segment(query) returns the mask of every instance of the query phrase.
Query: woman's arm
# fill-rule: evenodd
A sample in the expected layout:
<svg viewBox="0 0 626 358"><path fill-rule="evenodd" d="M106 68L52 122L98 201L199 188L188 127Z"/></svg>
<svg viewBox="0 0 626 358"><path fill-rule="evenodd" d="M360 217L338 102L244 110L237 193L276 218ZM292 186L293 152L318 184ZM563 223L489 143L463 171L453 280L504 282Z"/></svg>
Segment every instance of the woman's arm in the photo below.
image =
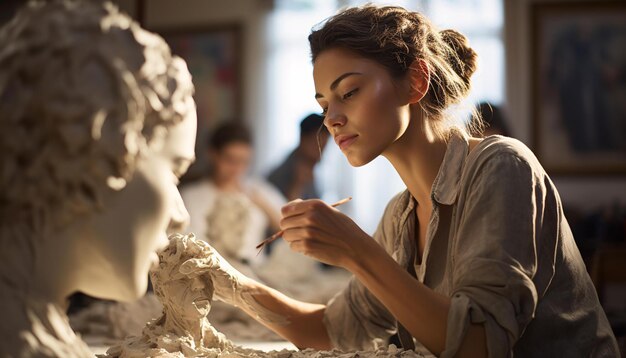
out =
<svg viewBox="0 0 626 358"><path fill-rule="evenodd" d="M407 328L412 335L434 354L441 354L445 348L448 316L451 304L450 298L436 293L415 279L394 261L380 245L364 232L348 217L337 210L318 200L293 201L282 209L284 217L280 225L285 230L284 239L289 242L292 249L329 264L346 268ZM458 356L486 356L486 337L483 325L471 325L458 352Z"/></svg>
<svg viewBox="0 0 626 358"><path fill-rule="evenodd" d="M283 294L276 290L255 281L251 281L248 285L255 300L266 309L287 319L288 323L286 324L268 322L258 318L256 313L244 307L242 307L246 313L270 329L291 342L299 348L313 348L321 350L328 350L332 348L330 340L323 322L325 305L308 303L293 299Z"/></svg>
<svg viewBox="0 0 626 358"><path fill-rule="evenodd" d="M332 347L323 321L325 306L321 305L302 302L288 297L277 291L244 275L236 269L213 248L209 246L206 263L201 264L208 268L206 280L210 280L213 290L213 298L240 308L255 319L291 342L298 347L307 347L321 349L327 349Z"/></svg>

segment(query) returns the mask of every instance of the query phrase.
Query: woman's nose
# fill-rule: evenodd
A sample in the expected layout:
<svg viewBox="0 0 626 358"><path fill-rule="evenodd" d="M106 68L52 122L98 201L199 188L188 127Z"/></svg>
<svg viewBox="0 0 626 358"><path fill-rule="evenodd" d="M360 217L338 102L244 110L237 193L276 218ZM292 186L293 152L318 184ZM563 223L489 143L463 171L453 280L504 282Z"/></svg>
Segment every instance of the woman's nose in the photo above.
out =
<svg viewBox="0 0 626 358"><path fill-rule="evenodd" d="M190 220L190 216L185 206L179 191L176 188L174 191L174 199L170 223L167 230L168 235L176 232L180 232L184 230L189 224Z"/></svg>
<svg viewBox="0 0 626 358"><path fill-rule="evenodd" d="M341 111L339 106L332 106L334 107L329 106L326 114L324 120L324 124L327 128L331 129L333 127L338 127L343 126L346 122L346 117Z"/></svg>

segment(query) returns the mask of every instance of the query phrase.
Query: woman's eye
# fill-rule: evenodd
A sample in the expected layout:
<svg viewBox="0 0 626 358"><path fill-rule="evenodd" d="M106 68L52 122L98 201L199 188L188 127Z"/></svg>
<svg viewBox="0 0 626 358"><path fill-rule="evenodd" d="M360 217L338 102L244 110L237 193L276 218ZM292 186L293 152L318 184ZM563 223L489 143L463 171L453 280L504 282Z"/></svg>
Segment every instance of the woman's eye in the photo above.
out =
<svg viewBox="0 0 626 358"><path fill-rule="evenodd" d="M358 88L350 91L343 95L343 100L346 100L350 98L355 95L358 91Z"/></svg>
<svg viewBox="0 0 626 358"><path fill-rule="evenodd" d="M322 112L319 114L323 117L325 117L327 113L327 108L322 108Z"/></svg>

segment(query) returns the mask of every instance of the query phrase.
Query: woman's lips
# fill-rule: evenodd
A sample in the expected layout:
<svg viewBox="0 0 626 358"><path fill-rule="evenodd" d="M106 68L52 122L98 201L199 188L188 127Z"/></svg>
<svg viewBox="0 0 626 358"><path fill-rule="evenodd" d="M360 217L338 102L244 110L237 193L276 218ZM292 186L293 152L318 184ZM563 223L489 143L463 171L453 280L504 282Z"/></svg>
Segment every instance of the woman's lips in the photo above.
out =
<svg viewBox="0 0 626 358"><path fill-rule="evenodd" d="M342 136L338 136L335 138L337 145L341 148L339 149L344 150L348 147L355 141L358 136L359 135L340 135Z"/></svg>

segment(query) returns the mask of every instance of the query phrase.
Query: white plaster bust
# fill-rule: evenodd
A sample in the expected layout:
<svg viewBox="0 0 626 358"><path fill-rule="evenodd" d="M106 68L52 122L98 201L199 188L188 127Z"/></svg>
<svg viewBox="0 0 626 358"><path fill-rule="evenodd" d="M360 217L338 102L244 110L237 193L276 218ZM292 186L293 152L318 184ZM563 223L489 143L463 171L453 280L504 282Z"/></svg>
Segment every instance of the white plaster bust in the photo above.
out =
<svg viewBox="0 0 626 358"><path fill-rule="evenodd" d="M183 60L172 55L162 38L144 30L110 4L90 1L50 0L30 3L0 30L0 356L26 356L63 357L92 356L85 344L71 330L64 312L65 298L77 291L105 299L128 301L142 296L146 291L148 271L158 260L155 252L168 244L166 231L180 227L189 217L175 185L193 159L196 122L191 78Z"/></svg>

